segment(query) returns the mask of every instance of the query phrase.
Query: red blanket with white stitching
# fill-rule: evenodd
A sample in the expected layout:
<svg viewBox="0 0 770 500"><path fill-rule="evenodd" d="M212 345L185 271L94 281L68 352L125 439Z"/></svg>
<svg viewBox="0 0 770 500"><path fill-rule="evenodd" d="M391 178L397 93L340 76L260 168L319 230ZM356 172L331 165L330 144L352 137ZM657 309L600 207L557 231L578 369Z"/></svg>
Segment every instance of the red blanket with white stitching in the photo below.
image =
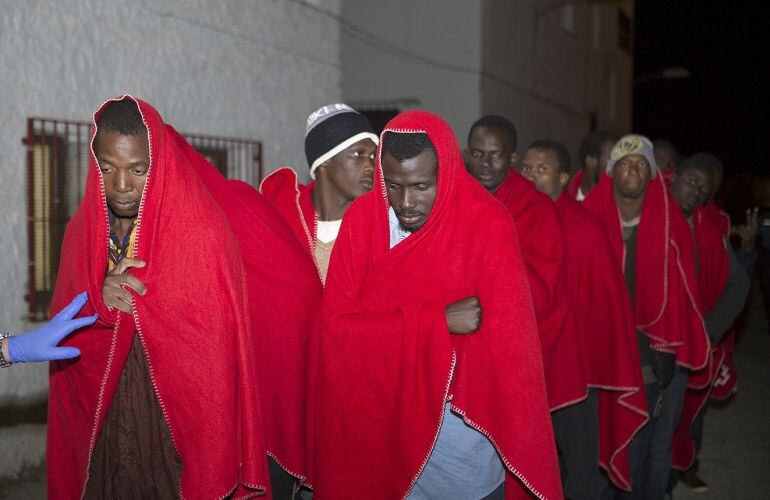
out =
<svg viewBox="0 0 770 500"><path fill-rule="evenodd" d="M146 285L147 294L134 297L134 315L107 309L102 302L102 288L106 271L109 229L107 208L98 164L91 154L84 199L67 228L51 313L56 313L81 291L88 290L90 301L81 314L99 313L100 321L64 340L64 345L78 347L82 354L78 359L51 364L47 451L48 497L59 499L80 499L86 482L90 455L116 388L134 333L138 330L150 367L153 384L183 466L179 493L185 498L248 497L264 491L268 485L266 460L244 270L237 241L225 216L200 178L192 172L188 160L172 138L158 113L148 103L123 95L137 103L149 132L151 161L136 228L134 257L146 261L145 268L129 270Z"/></svg>
<svg viewBox="0 0 770 500"><path fill-rule="evenodd" d="M586 398L587 380L583 369L581 341L571 316L566 268L564 240L554 205L550 198L536 190L533 184L511 169L507 178L493 195L510 211L516 226L532 295L541 343L550 408L554 410L568 406Z"/></svg>
<svg viewBox="0 0 770 500"><path fill-rule="evenodd" d="M582 352L581 356L589 385L599 389L599 460L617 487L630 490L628 446L632 437L648 419L647 402L643 385L632 310L625 283L616 257L612 252L606 232L601 222L565 191L556 202L556 208L563 232L566 248L567 272L573 316L581 341Z"/></svg>
<svg viewBox="0 0 770 500"><path fill-rule="evenodd" d="M398 116L388 124L383 134L397 131L426 132L438 153L438 194L425 226L390 250L389 241L388 205L378 157L374 190L354 201L346 213L336 244L324 295L323 322L316 399L314 491L318 500L360 498L363 487L367 498L395 499L407 494L428 458L441 423L445 401L451 394L453 409L492 439L507 468L506 499L536 495L547 498L562 498L554 440L551 428L537 332L530 293L513 223L507 213L464 169L454 133L445 122L431 113L413 111ZM445 306L470 296L478 296L482 310L481 327L470 335L451 335L447 329Z"/></svg>
<svg viewBox="0 0 770 500"><path fill-rule="evenodd" d="M678 206L667 192L661 174L652 179L646 192L637 234L634 313L636 328L644 332L650 339L652 349L675 353L677 363L692 370L705 367L708 361L710 348L702 317L697 277L695 269L695 252L691 231ZM608 232L613 250L623 270L625 264L625 247L623 243L619 212L613 194L613 179L604 174L598 185L583 202L584 206L601 220Z"/></svg>

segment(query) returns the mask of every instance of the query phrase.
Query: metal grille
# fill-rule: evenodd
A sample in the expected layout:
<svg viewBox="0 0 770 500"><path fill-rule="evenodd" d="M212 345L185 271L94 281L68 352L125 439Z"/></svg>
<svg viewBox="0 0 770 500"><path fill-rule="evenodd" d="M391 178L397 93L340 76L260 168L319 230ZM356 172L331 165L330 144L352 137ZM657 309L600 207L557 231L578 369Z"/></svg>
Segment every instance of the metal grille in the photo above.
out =
<svg viewBox="0 0 770 500"><path fill-rule="evenodd" d="M28 292L26 298L29 305L29 318L35 322L47 319L49 306L55 282L64 231L67 223L77 208L84 193L90 151L91 123L32 117L27 120L27 135L22 141L27 149L28 274ZM260 141L244 139L182 133L188 142L226 177L239 179L256 186L261 182L263 175L263 147Z"/></svg>

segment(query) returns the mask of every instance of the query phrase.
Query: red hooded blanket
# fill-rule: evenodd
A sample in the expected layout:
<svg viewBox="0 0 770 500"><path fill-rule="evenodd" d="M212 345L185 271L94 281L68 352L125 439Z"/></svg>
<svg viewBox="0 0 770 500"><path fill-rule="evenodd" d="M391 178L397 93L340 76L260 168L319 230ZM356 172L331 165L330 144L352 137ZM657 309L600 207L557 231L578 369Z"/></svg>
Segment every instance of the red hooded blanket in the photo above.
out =
<svg viewBox="0 0 770 500"><path fill-rule="evenodd" d="M646 422L648 417L646 396L644 392L631 306L622 273L610 246L606 231L599 221L567 193L562 193L556 204L567 250L567 271L573 315L582 344L583 351L581 356L589 385L599 389L599 410L600 464L606 469L611 480L620 488L630 490L628 447L632 437Z"/></svg>
<svg viewBox="0 0 770 500"><path fill-rule="evenodd" d="M512 216L518 233L533 299L541 342L550 409L553 411L581 401L586 398L587 384L580 354L583 350L570 310L564 244L556 210L550 198L536 190L533 184L511 169L507 178L493 195L507 207Z"/></svg>
<svg viewBox="0 0 770 500"><path fill-rule="evenodd" d="M320 310L321 288L315 268L283 219L255 188L240 181L226 179L175 131L169 130L172 136L229 220L241 250L249 296L251 327L256 348L257 372L260 389L262 416L268 453L289 473L303 480L308 475L305 461L307 383L312 328Z"/></svg>
<svg viewBox="0 0 770 500"><path fill-rule="evenodd" d="M76 360L51 363L47 451L48 497L59 499L81 498L85 487L91 454L116 388L135 332L139 335L148 360L152 383L183 466L179 496L190 498L252 497L267 489L267 468L260 416L255 360L253 354L244 271L236 239L226 218L199 177L191 169L188 159L168 132L159 114L148 103L123 95L137 104L149 133L151 162L136 224L134 256L148 263L145 268L130 271L147 286L146 296L133 296L133 315L106 308L101 299L107 263L109 232L108 210L100 171L92 152L84 199L67 227L51 314L61 309L80 291L87 290L91 301L81 314L99 313L100 321L65 340L64 345L80 348L82 355Z"/></svg>
<svg viewBox="0 0 770 500"><path fill-rule="evenodd" d="M717 226L721 221L718 213L710 212L708 208L702 207L693 214L694 235L698 259L698 282L703 311L706 313L715 307L724 289L729 273L729 259L725 245L725 238L729 233L729 225L721 228ZM696 452L691 433L691 426L703 406L707 401L717 374L725 356L724 350L714 346L710 363L702 370L691 372L686 392L681 416L673 437L672 448L672 466L680 470L686 470L693 464Z"/></svg>
<svg viewBox="0 0 770 500"><path fill-rule="evenodd" d="M437 198L425 226L392 249L389 244L388 204L379 157L375 169L375 190L357 199L346 213L335 248L324 295L323 320L316 403L314 493L319 500L360 498L364 488L366 498L394 499L406 496L427 462L441 426L445 401L451 397L453 410L464 417L466 422L490 438L507 468L506 499L532 494L540 498L562 498L559 471L549 413L533 307L513 222L505 212L464 169L453 131L444 121L430 113L415 111L401 114L389 123L383 133L427 133L438 154ZM483 311L480 329L469 335L450 335L444 310L451 302L477 295Z"/></svg>
<svg viewBox="0 0 770 500"><path fill-rule="evenodd" d="M297 239L301 242L318 269L318 265L315 261L315 249L317 226L317 218L311 197L314 186L314 182L304 185L300 184L296 172L290 168L286 167L275 170L263 180L260 186L260 191L264 196L278 211L291 228Z"/></svg>
<svg viewBox="0 0 770 500"><path fill-rule="evenodd" d="M636 282L634 312L636 328L644 332L650 340L652 348L659 351L675 353L677 363L685 367L696 370L705 367L709 359L709 343L702 317L694 255L693 240L690 228L673 199L668 195L661 174L652 179L646 192L637 235L636 265L635 274ZM625 269L625 247L623 243L619 212L613 195L613 179L604 174L599 184L584 201L584 206L601 220L608 232L613 250L622 269Z"/></svg>

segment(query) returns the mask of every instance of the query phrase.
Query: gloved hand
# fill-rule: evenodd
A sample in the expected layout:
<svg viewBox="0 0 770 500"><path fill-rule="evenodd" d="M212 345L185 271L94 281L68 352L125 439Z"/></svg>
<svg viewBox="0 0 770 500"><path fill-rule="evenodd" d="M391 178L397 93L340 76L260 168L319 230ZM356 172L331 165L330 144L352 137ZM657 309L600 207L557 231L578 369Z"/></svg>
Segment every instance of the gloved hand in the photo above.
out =
<svg viewBox="0 0 770 500"><path fill-rule="evenodd" d="M659 386L664 389L668 387L674 376L676 370L675 355L671 353L668 353L651 350L651 358L653 371L658 379Z"/></svg>
<svg viewBox="0 0 770 500"><path fill-rule="evenodd" d="M80 310L87 301L87 292L83 292L78 296L48 323L36 329L10 338L8 346L11 363L35 362L66 359L72 358L80 355L80 351L76 348L68 347L56 347L60 341L75 330L94 323L99 315L87 317L72 319Z"/></svg>

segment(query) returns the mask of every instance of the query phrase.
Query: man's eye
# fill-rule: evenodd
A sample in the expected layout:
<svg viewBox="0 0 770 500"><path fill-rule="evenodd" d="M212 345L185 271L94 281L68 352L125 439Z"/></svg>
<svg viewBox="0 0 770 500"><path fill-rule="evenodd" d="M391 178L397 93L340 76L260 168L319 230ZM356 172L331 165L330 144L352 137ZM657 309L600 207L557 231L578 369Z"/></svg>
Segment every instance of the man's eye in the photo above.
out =
<svg viewBox="0 0 770 500"><path fill-rule="evenodd" d="M491 154L492 159L496 161L499 161L503 159L503 155L502 152L496 151Z"/></svg>
<svg viewBox="0 0 770 500"><path fill-rule="evenodd" d="M477 150L473 150L471 154L473 158L475 158L477 159L482 157L482 152Z"/></svg>

